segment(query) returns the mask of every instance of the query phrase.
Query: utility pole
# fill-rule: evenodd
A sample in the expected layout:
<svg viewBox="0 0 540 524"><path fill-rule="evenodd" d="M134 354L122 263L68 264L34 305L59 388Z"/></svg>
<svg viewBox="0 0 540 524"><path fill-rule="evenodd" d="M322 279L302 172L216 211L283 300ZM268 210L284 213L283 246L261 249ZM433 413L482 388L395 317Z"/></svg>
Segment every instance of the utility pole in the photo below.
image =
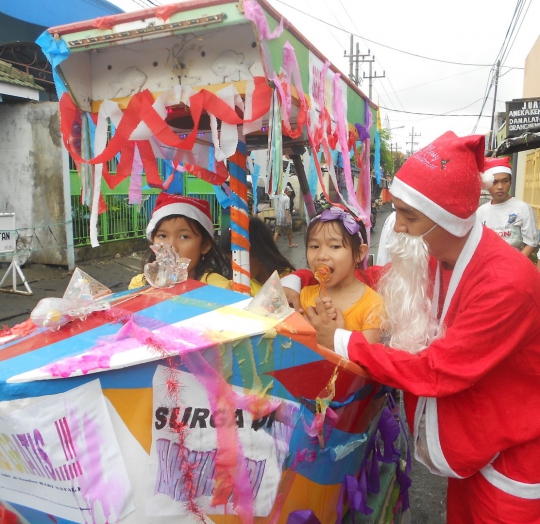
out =
<svg viewBox="0 0 540 524"><path fill-rule="evenodd" d="M372 87L373 83L372 80L375 79L380 78L384 78L385 76L385 72L384 70L382 75L377 75L377 74L376 70L374 74L372 72L372 65L375 60L374 54L372 60L364 60L364 62L369 62L369 76L366 76L365 72L364 71L363 78L368 78L369 80L369 98L371 101L372 97Z"/></svg>
<svg viewBox="0 0 540 524"><path fill-rule="evenodd" d="M360 54L360 47L358 43L356 43L356 54L354 51L354 37L352 33L350 36L350 53L348 54L344 50L344 57L349 57L349 77L352 82L357 86L361 84L361 79L359 75L359 63L366 62L365 58L370 57L370 52L369 48L367 54Z"/></svg>
<svg viewBox="0 0 540 524"><path fill-rule="evenodd" d="M409 144L410 142L411 146L410 155L412 156L414 152L414 145L418 145L418 142L415 142L413 138L421 136L421 133L417 134L414 133L414 127L412 127L412 131L410 135L411 139L411 141L407 141L406 144Z"/></svg>
<svg viewBox="0 0 540 524"><path fill-rule="evenodd" d="M500 60L498 60L496 66L495 73L493 81L494 85L494 93L492 114L491 121L491 132L490 149L493 150L496 148L496 134L497 130L495 128L495 114L497 98L498 79L499 75L500 65Z"/></svg>
<svg viewBox="0 0 540 524"><path fill-rule="evenodd" d="M395 144L395 147L391 141L390 145L390 149L392 164L392 175L395 175L395 157L394 153L397 153L400 148L398 145L397 141Z"/></svg>

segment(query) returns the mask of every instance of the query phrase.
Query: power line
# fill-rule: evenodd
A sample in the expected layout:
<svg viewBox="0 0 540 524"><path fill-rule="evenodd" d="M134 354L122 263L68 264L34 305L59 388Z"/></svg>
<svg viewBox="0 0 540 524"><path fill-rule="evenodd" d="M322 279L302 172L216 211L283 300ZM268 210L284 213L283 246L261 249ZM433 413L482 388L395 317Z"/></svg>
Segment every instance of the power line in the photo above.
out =
<svg viewBox="0 0 540 524"><path fill-rule="evenodd" d="M529 3L521 20L521 22L512 42L505 55L503 58L502 63L507 59L513 46L518 35L521 29L521 27L526 17L528 11L533 0L529 0ZM508 71L504 73L505 74L508 72ZM511 69L508 70L510 71Z"/></svg>
<svg viewBox="0 0 540 524"><path fill-rule="evenodd" d="M477 114L450 114L450 112L438 114L431 113L415 112L399 110L387 108L388 107L379 106L380 109L401 113L412 114L417 115L428 116L441 117L445 116L454 117L477 117ZM487 117L490 115L480 115L483 117ZM460 109L455 109L453 111L457 111Z"/></svg>
<svg viewBox="0 0 540 524"><path fill-rule="evenodd" d="M383 78L387 79L392 90L394 94L402 109L405 109L389 77L383 72L383 76L378 78ZM341 0L339 0L340 4L351 22L354 28L359 32L358 28L344 5ZM381 80L381 86L387 96L389 102L395 107L394 103L387 91L385 87L383 82ZM375 72L375 77L372 77L371 68L371 61L370 64L370 72L369 76L370 80L370 94L369 98L371 99L371 92L372 84L371 79L377 77ZM386 69L380 61L381 60L377 60L385 72L385 68ZM366 42L366 39L359 37L365 42ZM374 61L376 56L373 56ZM353 36L351 32L351 38ZM377 90L375 90L377 93L378 94Z"/></svg>
<svg viewBox="0 0 540 524"><path fill-rule="evenodd" d="M524 6L525 0L517 0L516 6L506 34L498 56L496 61L500 60L501 65L503 62L503 58L507 51L514 32Z"/></svg>
<svg viewBox="0 0 540 524"><path fill-rule="evenodd" d="M395 48L353 33L357 37L377 45L405 54L428 60L450 64L466 66L487 67L493 67L493 64L487 64L467 63L451 61L424 56ZM341 31L349 33L349 32L326 21L312 15L286 3L281 0L274 0L302 14ZM525 69L520 67L513 67L516 69ZM504 67L510 67L509 65Z"/></svg>
<svg viewBox="0 0 540 524"><path fill-rule="evenodd" d="M444 77L434 80L420 84L401 89L395 92L401 92L419 87L427 85L434 83L451 78L471 73L472 72L482 69L479 67L465 72L459 73L445 77Z"/></svg>

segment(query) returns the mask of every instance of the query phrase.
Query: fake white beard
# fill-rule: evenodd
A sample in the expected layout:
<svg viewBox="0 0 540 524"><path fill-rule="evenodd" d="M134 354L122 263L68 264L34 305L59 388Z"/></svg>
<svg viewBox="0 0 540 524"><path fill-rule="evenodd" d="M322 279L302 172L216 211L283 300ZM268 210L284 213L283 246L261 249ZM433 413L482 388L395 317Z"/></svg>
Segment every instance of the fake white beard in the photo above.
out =
<svg viewBox="0 0 540 524"><path fill-rule="evenodd" d="M378 291L384 299L385 309L383 316L383 342L390 347L406 351L414 354L424 349L439 335L438 322L432 315L431 286L429 276L429 250L422 236L414 236L404 233L392 232L388 240L388 246L392 264L388 272L382 277L378 287Z"/></svg>

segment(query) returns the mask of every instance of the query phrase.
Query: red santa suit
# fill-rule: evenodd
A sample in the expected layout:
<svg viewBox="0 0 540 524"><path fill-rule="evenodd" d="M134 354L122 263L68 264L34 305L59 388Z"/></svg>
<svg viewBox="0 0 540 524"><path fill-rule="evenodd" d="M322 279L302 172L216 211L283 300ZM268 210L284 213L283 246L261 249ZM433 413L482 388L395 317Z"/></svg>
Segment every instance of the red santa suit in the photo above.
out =
<svg viewBox="0 0 540 524"><path fill-rule="evenodd" d="M396 175L391 188L392 195L423 214L455 237L467 239L452 270L442 268L440 263L433 277L434 314L445 329L442 336L417 354L369 343L361 333L337 329L333 343L336 352L366 368L373 378L394 388L403 389L407 417L415 439L415 454L432 472L448 477L447 520L448 524L540 524L540 274L529 260L476 220L480 189L480 174L484 169L484 138L480 136L458 137L450 131L410 157ZM367 281L377 289L378 268L370 268Z"/></svg>
<svg viewBox="0 0 540 524"><path fill-rule="evenodd" d="M336 331L336 351L367 368L375 380L405 391L404 400L408 419L417 440L421 417L425 411L427 446L433 472L448 476L448 524L489 523L540 523L540 278L534 265L520 253L512 249L490 230L479 225L474 227L452 274L441 314L446 328L444 337L434 342L425 350L415 354L368 343L360 332Z"/></svg>

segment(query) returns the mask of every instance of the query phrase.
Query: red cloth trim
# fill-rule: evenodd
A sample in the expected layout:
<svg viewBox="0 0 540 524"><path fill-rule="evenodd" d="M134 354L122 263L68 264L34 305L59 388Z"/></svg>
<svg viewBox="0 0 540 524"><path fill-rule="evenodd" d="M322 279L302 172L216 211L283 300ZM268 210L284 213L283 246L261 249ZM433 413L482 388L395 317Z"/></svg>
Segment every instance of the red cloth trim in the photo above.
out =
<svg viewBox="0 0 540 524"><path fill-rule="evenodd" d="M255 89L253 96L252 118L244 121L236 112L214 94L204 89L190 98L191 113L194 121L193 131L184 139L179 139L153 107L154 99L149 91L145 90L132 96L114 136L111 139L102 153L90 160L83 159L73 146L70 137L71 131L76 120L80 120L80 112L68 93L63 94L60 101L61 121L61 130L65 146L75 161L81 163L98 164L111 160L129 140L131 135L141 121L145 122L156 138L168 146L179 149L192 150L197 134L201 115L204 109L227 123L239 125L245 122L251 122L264 116L270 109L271 90L264 77L254 77Z"/></svg>
<svg viewBox="0 0 540 524"><path fill-rule="evenodd" d="M181 7L180 5L176 4L171 4L163 6L155 10L155 14L156 18L159 18L165 21L170 18L170 16L176 12L180 11Z"/></svg>
<svg viewBox="0 0 540 524"><path fill-rule="evenodd" d="M91 25L93 27L98 29L107 30L111 30L116 25L116 21L115 17L111 16L103 16L105 17L100 17L95 19Z"/></svg>

